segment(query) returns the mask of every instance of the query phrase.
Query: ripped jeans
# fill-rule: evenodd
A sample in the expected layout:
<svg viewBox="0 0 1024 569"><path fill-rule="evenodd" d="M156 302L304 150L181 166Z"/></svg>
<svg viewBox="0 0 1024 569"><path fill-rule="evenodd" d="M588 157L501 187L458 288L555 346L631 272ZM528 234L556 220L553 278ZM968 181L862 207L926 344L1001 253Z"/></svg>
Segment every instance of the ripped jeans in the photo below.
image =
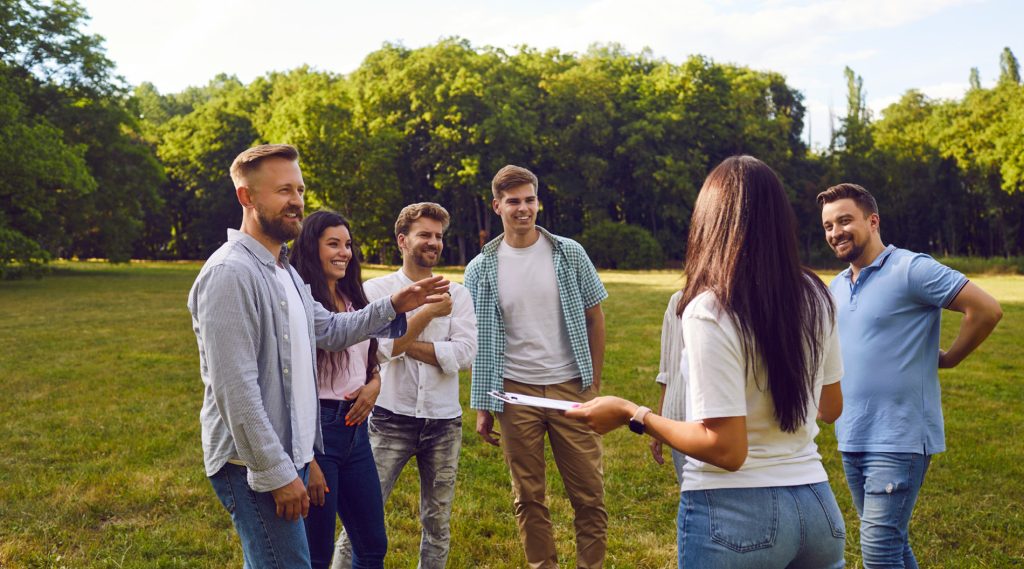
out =
<svg viewBox="0 0 1024 569"><path fill-rule="evenodd" d="M918 565L909 543L909 524L914 507L932 456L914 453L842 452L842 458L846 477L860 520L860 538L864 569L887 568L917 569Z"/></svg>
<svg viewBox="0 0 1024 569"><path fill-rule="evenodd" d="M422 528L419 558L419 569L444 568L448 558L450 538L450 519L455 489L456 475L462 440L462 418L442 419L422 419L394 413L377 405L369 420L369 434L385 504L404 466L412 457L416 457L420 484L420 515ZM344 532L338 540L332 569L348 569L351 565L350 544Z"/></svg>

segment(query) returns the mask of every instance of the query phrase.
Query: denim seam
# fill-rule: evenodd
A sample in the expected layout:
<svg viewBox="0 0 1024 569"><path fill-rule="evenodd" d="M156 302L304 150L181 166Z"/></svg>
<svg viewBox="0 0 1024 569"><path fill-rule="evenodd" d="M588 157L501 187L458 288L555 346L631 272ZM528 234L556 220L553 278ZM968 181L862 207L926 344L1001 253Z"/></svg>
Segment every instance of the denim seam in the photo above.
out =
<svg viewBox="0 0 1024 569"><path fill-rule="evenodd" d="M237 499L235 495L234 487L231 481L231 475L229 472L225 472L225 478L227 481L228 492L230 496L231 500L231 504L228 510L233 518L236 508L237 510Z"/></svg>
<svg viewBox="0 0 1024 569"><path fill-rule="evenodd" d="M819 493L815 484L808 485L816 497L830 525L830 527L833 537L838 538L845 538L846 534L845 531L840 531L837 527L837 525L829 511L822 497Z"/></svg>
<svg viewBox="0 0 1024 569"><path fill-rule="evenodd" d="M804 548L806 541L806 522L804 514L800 506L800 501L796 493L796 489L793 487L788 487L786 488L794 502L799 521L799 546L798 551Z"/></svg>
<svg viewBox="0 0 1024 569"><path fill-rule="evenodd" d="M280 566L272 540L270 538L270 531L266 523L260 510L257 498L256 492L250 489L246 493L248 494L252 502L257 519L262 529L262 533L266 540L266 545L275 568Z"/></svg>
<svg viewBox="0 0 1024 569"><path fill-rule="evenodd" d="M692 504L693 500L686 500L683 518L683 522L680 531L682 540L677 540L677 547L680 546L679 541L685 543L686 539L686 531L692 510ZM681 551L677 551L677 555L679 562L679 569L684 569L685 559Z"/></svg>

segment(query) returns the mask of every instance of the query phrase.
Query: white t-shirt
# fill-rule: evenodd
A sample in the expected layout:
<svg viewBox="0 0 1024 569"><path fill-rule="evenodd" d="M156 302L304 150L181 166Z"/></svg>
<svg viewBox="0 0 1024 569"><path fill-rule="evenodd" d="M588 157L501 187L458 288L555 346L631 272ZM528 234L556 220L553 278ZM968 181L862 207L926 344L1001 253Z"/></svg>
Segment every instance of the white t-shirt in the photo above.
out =
<svg viewBox="0 0 1024 569"><path fill-rule="evenodd" d="M277 266L275 272L287 295L289 322L288 338L291 346L290 354L291 368L281 371L291 377L292 398L296 411L292 416L313 419L298 421L293 436L293 458L297 467L301 467L312 460L318 422L317 415L317 389L313 366L313 356L306 315L301 298L287 269Z"/></svg>
<svg viewBox="0 0 1024 569"><path fill-rule="evenodd" d="M692 422L710 418L745 416L748 435L748 458L738 471L730 472L688 456L684 469L682 490L790 486L828 481L814 440L819 431L815 420L822 387L839 381L843 372L836 322L829 322L825 311L823 349L807 411L807 422L794 433L783 432L774 415L774 406L760 365L752 365L745 373L746 361L739 333L733 318L722 309L713 293L704 292L689 303L683 314L683 373L687 383L687 416Z"/></svg>
<svg viewBox="0 0 1024 569"><path fill-rule="evenodd" d="M571 349L560 299L554 267L552 243L542 236L534 244L524 248L511 247L504 242L500 243L497 253L498 265L498 297L507 338L504 377L518 382L536 385L550 385L564 382L581 376Z"/></svg>

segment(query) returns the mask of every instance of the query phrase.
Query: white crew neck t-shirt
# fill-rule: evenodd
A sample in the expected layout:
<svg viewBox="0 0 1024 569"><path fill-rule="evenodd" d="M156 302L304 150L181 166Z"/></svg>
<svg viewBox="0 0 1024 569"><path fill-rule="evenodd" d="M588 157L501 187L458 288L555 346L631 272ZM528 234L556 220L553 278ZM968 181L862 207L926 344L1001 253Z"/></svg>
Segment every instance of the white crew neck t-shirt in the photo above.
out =
<svg viewBox="0 0 1024 569"><path fill-rule="evenodd" d="M816 418L822 387L839 381L843 374L841 355L836 323L828 320L828 312L824 312L822 352L807 410L807 422L794 433L783 432L774 416L774 407L766 380L758 365L747 366L739 332L733 319L720 305L712 293L705 291L688 304L682 316L683 336L682 370L687 386L687 418L692 421L724 417L745 416L748 435L748 458L738 471L730 472L688 456L681 486L682 491L727 488L743 488L802 485L822 482L828 479L814 440L819 431Z"/></svg>
<svg viewBox="0 0 1024 569"><path fill-rule="evenodd" d="M276 265L275 274L285 291L288 305L288 338L291 347L290 352L291 368L281 371L291 377L292 399L296 410L295 417L314 419L298 421L294 435L294 457L296 466L300 468L312 460L318 422L317 405L317 389L313 366L313 356L305 311L300 297L288 269Z"/></svg>
<svg viewBox="0 0 1024 569"><path fill-rule="evenodd" d="M550 385L564 382L581 376L572 352L564 317L554 268L553 247L547 238L540 236L534 244L523 248L514 248L502 241L497 250L498 270L498 298L506 333L506 346L504 378L531 385Z"/></svg>

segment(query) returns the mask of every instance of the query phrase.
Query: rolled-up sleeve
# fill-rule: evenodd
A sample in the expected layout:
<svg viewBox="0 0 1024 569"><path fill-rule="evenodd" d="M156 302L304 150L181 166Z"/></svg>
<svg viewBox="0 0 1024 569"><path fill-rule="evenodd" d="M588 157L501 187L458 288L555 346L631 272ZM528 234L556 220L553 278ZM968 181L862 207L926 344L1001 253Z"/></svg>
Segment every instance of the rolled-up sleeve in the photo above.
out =
<svg viewBox="0 0 1024 569"><path fill-rule="evenodd" d="M266 492L285 486L296 477L295 467L274 430L264 406L258 381L257 349L261 340L258 310L252 278L226 265L210 267L197 281L194 299L195 327L205 365L205 371L218 411L231 435L239 458L248 467L248 482L255 491Z"/></svg>

